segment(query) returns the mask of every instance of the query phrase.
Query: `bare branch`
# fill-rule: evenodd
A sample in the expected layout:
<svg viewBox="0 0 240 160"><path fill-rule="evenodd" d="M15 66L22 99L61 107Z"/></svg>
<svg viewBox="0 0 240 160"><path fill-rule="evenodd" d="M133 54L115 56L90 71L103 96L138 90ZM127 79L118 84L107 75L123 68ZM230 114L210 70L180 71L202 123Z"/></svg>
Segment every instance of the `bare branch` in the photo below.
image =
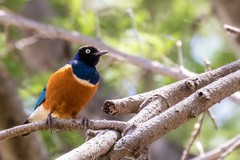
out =
<svg viewBox="0 0 240 160"><path fill-rule="evenodd" d="M210 111L210 107L208 110L201 115L200 115L197 123L195 123L194 127L194 131L192 133L189 141L184 151L183 152L181 159L181 160L185 160L189 158L187 158L191 148L193 144L196 140L198 136L200 133L203 123L204 120L206 116L205 116L207 112L210 117L215 127L217 128L217 126L215 120L212 115ZM205 71L207 72L211 70L211 62L206 58L204 59L205 67Z"/></svg>
<svg viewBox="0 0 240 160"><path fill-rule="evenodd" d="M235 92L240 90L240 70L230 74L214 82L199 90L187 98L167 110L161 114L141 124L130 134L126 135L118 141L117 141L112 150L105 155L102 159L119 159L127 155L131 155L132 153L136 152L142 148L140 147L145 147L149 145L153 142L172 130L176 128L180 125L204 112L213 105L217 103L226 97L229 96Z"/></svg>
<svg viewBox="0 0 240 160"><path fill-rule="evenodd" d="M113 100L108 100L104 102L103 111L106 113L116 115L130 113L136 113L140 111L140 113L134 117L131 121L135 123L140 120L140 116L147 120L153 117L166 109L182 100L183 98L187 97L198 89L222 77L227 75L240 69L240 60L231 63L217 69L207 72L191 78L186 79L164 87L148 92L121 99ZM145 108L146 105L153 101L153 99L158 99L159 101L156 105L152 105L153 108Z"/></svg>
<svg viewBox="0 0 240 160"><path fill-rule="evenodd" d="M112 129L121 132L123 132L127 125L125 122L117 121L96 120L87 120L89 121L85 122L84 123L82 119L53 119L53 122L52 127L62 131L77 130L92 129L97 130L108 129ZM18 136L20 136L24 134L29 133L36 131L43 130L47 130L49 129L49 125L47 124L45 120L41 121L27 124L18 126L8 129L0 131L0 140L4 140Z"/></svg>
<svg viewBox="0 0 240 160"><path fill-rule="evenodd" d="M240 34L240 29L236 27L230 25L224 24L224 28L229 32L231 33Z"/></svg>
<svg viewBox="0 0 240 160"><path fill-rule="evenodd" d="M211 70L211 62L206 58L204 58L205 70L206 72Z"/></svg>
<svg viewBox="0 0 240 160"><path fill-rule="evenodd" d="M237 140L233 145L228 148L227 149L227 150L223 152L220 156L219 160L223 160L231 153L237 148L240 146L240 140Z"/></svg>
<svg viewBox="0 0 240 160"><path fill-rule="evenodd" d="M97 136L91 139L80 146L61 156L56 159L57 160L93 160L97 158L99 156L107 152L111 146L113 146L115 142L119 139L120 135L120 134L114 131L104 131L101 133L97 134Z"/></svg>
<svg viewBox="0 0 240 160"><path fill-rule="evenodd" d="M145 59L136 56L128 55L122 52L116 50L110 47L101 41L81 34L77 32L69 32L63 29L50 26L51 25L46 25L18 16L12 14L2 10L0 10L0 23L5 24L3 25L10 24L25 29L29 29L42 36L50 38L57 38L69 41L76 43L86 44L90 44L94 45L99 48L109 50L113 54L109 55L118 60L125 61L160 74L173 77L178 79L182 79L194 75L194 73L189 72L186 70L182 70L175 68L170 68L163 65L158 62ZM130 109L135 111L135 110L139 111L139 106L144 102L145 105L142 105L141 109L150 106L154 107L152 104L158 105L157 101L160 99L163 100L166 98L162 95L154 94L155 98L151 101L150 97L147 97L147 102L145 96L142 100L143 97L139 96L141 100L133 103L139 103L136 109ZM164 118L160 116L155 117L141 125L130 135L125 136L123 139L134 134L138 134L144 126L144 127L148 128L147 124L155 124L154 119L157 123L159 119ZM151 143L152 140L156 138L153 134L157 134L158 138L162 133L158 132L169 132L172 128L169 129L168 126L162 126L163 128L159 131L155 133L149 133L151 130L147 131L150 136L150 137L146 143ZM198 84L198 79L191 79L192 84L190 84L190 93L188 92L189 95L194 92L197 88L201 88ZM209 104L211 104L208 96L211 98L211 94L208 95L208 90L205 90L207 94L205 96L205 92L201 92L202 96L199 91L197 95L206 99L206 105L203 107L210 107ZM121 148L118 152L119 153L126 150L122 156L129 154L129 151L132 151L132 147L128 148L126 147ZM180 111L186 114L185 112L189 113L189 110L180 110L172 108L165 113L161 115L166 115L167 112L175 111L175 112L180 114ZM198 115L199 112L195 113L194 109L190 117L184 117L188 119L187 120L194 116ZM207 82L203 81L200 85L204 86L210 83L209 81ZM111 146L111 145L105 145L104 150L107 151ZM142 141L136 141L131 145L134 146L137 142L143 143L144 138ZM165 99L165 107L170 106L168 102ZM115 132L109 131L113 136L117 137ZM172 105L181 100L179 99L175 100L172 100L176 102L171 104ZM222 76L215 75L211 76L220 78ZM216 93L215 96L223 96L225 94L219 95L220 91L217 95ZM184 105L185 100L179 103L180 104ZM184 121L182 121L174 125L178 125ZM24 131L20 135L28 132ZM147 132L143 132L145 137ZM135 145L134 150L138 149ZM124 126L121 130L127 126L125 124ZM102 136L107 135L104 132ZM117 141L114 138L112 142ZM227 93L231 92L228 89ZM191 95L188 99L192 98ZM236 83L230 85L236 85ZM149 117L154 116L153 114ZM118 144L123 141L121 140ZM143 122L147 120L146 118ZM113 145L115 143L110 143ZM176 105L175 107L180 105ZM109 137L105 138L108 139ZM183 120L186 121L186 119Z"/></svg>
<svg viewBox="0 0 240 160"><path fill-rule="evenodd" d="M230 150L228 149L230 149L232 153L232 148L236 149L237 146L240 146L240 134L236 136L223 144L219 147L213 150L208 152L203 155L201 155L190 160L215 160L219 158L221 158L222 153L224 153Z"/></svg>
<svg viewBox="0 0 240 160"><path fill-rule="evenodd" d="M173 77L179 79L183 79L190 76L194 75L194 73L190 72L183 72L177 68L173 68L165 66L162 64L156 61L152 61L148 59L144 59L144 58L127 54L117 50L107 45L103 42L101 40L92 38L79 33L80 32L73 31L71 32L66 30L37 22L20 16L15 15L4 10L0 9L0 23L4 24L5 25L13 25L23 29L26 29L31 30L37 34L49 38L55 38L60 39L79 44L91 44L101 49L105 49L111 52L111 54L107 54L110 56L120 61L124 61L151 71L167 76Z"/></svg>
<svg viewBox="0 0 240 160"><path fill-rule="evenodd" d="M183 156L182 154L181 160L186 160L190 150L193 144L200 133L202 125L203 125L203 121L205 117L206 113L205 111L203 114L199 116L199 120L198 121L194 126L194 130L191 135L191 137L184 151L183 152Z"/></svg>
<svg viewBox="0 0 240 160"><path fill-rule="evenodd" d="M183 62L183 56L182 45L182 41L180 40L179 39L176 43L176 44L178 48L178 55L179 67L184 67Z"/></svg>
<svg viewBox="0 0 240 160"><path fill-rule="evenodd" d="M198 150L201 156L202 155L204 154L204 150L201 142L200 141L196 141L195 143L196 147Z"/></svg>

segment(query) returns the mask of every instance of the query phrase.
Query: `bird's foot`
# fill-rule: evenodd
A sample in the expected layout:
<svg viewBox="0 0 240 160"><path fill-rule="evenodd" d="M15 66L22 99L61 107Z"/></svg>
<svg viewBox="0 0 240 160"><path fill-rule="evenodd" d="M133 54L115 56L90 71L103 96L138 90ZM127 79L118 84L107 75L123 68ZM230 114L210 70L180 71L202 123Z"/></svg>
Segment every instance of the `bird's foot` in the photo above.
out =
<svg viewBox="0 0 240 160"><path fill-rule="evenodd" d="M80 119L82 125L84 126L85 130L88 128L89 124L89 119L85 117L79 117L76 119Z"/></svg>
<svg viewBox="0 0 240 160"><path fill-rule="evenodd" d="M53 120L53 118L50 112L47 117L47 118L46 122L49 127L49 130L52 135L52 130L53 126L52 128Z"/></svg>

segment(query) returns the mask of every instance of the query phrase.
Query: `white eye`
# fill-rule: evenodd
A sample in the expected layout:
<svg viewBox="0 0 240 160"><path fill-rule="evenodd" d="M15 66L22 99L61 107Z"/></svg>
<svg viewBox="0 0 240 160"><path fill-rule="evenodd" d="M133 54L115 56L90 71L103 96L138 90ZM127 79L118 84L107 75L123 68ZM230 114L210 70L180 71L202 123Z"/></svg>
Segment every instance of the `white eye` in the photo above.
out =
<svg viewBox="0 0 240 160"><path fill-rule="evenodd" d="M85 52L85 53L89 54L91 52L90 49L86 49Z"/></svg>

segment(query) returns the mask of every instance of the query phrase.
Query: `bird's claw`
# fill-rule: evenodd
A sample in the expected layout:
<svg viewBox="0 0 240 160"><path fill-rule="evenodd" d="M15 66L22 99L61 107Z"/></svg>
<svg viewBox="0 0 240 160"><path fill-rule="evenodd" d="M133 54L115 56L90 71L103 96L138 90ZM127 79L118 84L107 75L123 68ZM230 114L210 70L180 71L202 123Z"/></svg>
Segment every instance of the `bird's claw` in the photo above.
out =
<svg viewBox="0 0 240 160"><path fill-rule="evenodd" d="M49 130L52 135L52 130L53 126L52 128L53 120L53 118L51 114L52 113L48 114L46 122L49 127Z"/></svg>
<svg viewBox="0 0 240 160"><path fill-rule="evenodd" d="M87 129L89 125L89 119L85 117L80 117L81 119L81 124L83 124L84 128Z"/></svg>

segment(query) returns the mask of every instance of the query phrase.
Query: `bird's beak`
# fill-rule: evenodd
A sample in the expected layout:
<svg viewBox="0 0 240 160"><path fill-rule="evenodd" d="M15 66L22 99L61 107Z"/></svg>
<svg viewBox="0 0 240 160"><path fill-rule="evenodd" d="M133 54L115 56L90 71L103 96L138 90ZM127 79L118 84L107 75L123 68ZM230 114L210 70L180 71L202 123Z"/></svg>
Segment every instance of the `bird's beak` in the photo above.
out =
<svg viewBox="0 0 240 160"><path fill-rule="evenodd" d="M101 56L109 52L106 50L102 50L100 51L95 53L94 55L99 56Z"/></svg>

